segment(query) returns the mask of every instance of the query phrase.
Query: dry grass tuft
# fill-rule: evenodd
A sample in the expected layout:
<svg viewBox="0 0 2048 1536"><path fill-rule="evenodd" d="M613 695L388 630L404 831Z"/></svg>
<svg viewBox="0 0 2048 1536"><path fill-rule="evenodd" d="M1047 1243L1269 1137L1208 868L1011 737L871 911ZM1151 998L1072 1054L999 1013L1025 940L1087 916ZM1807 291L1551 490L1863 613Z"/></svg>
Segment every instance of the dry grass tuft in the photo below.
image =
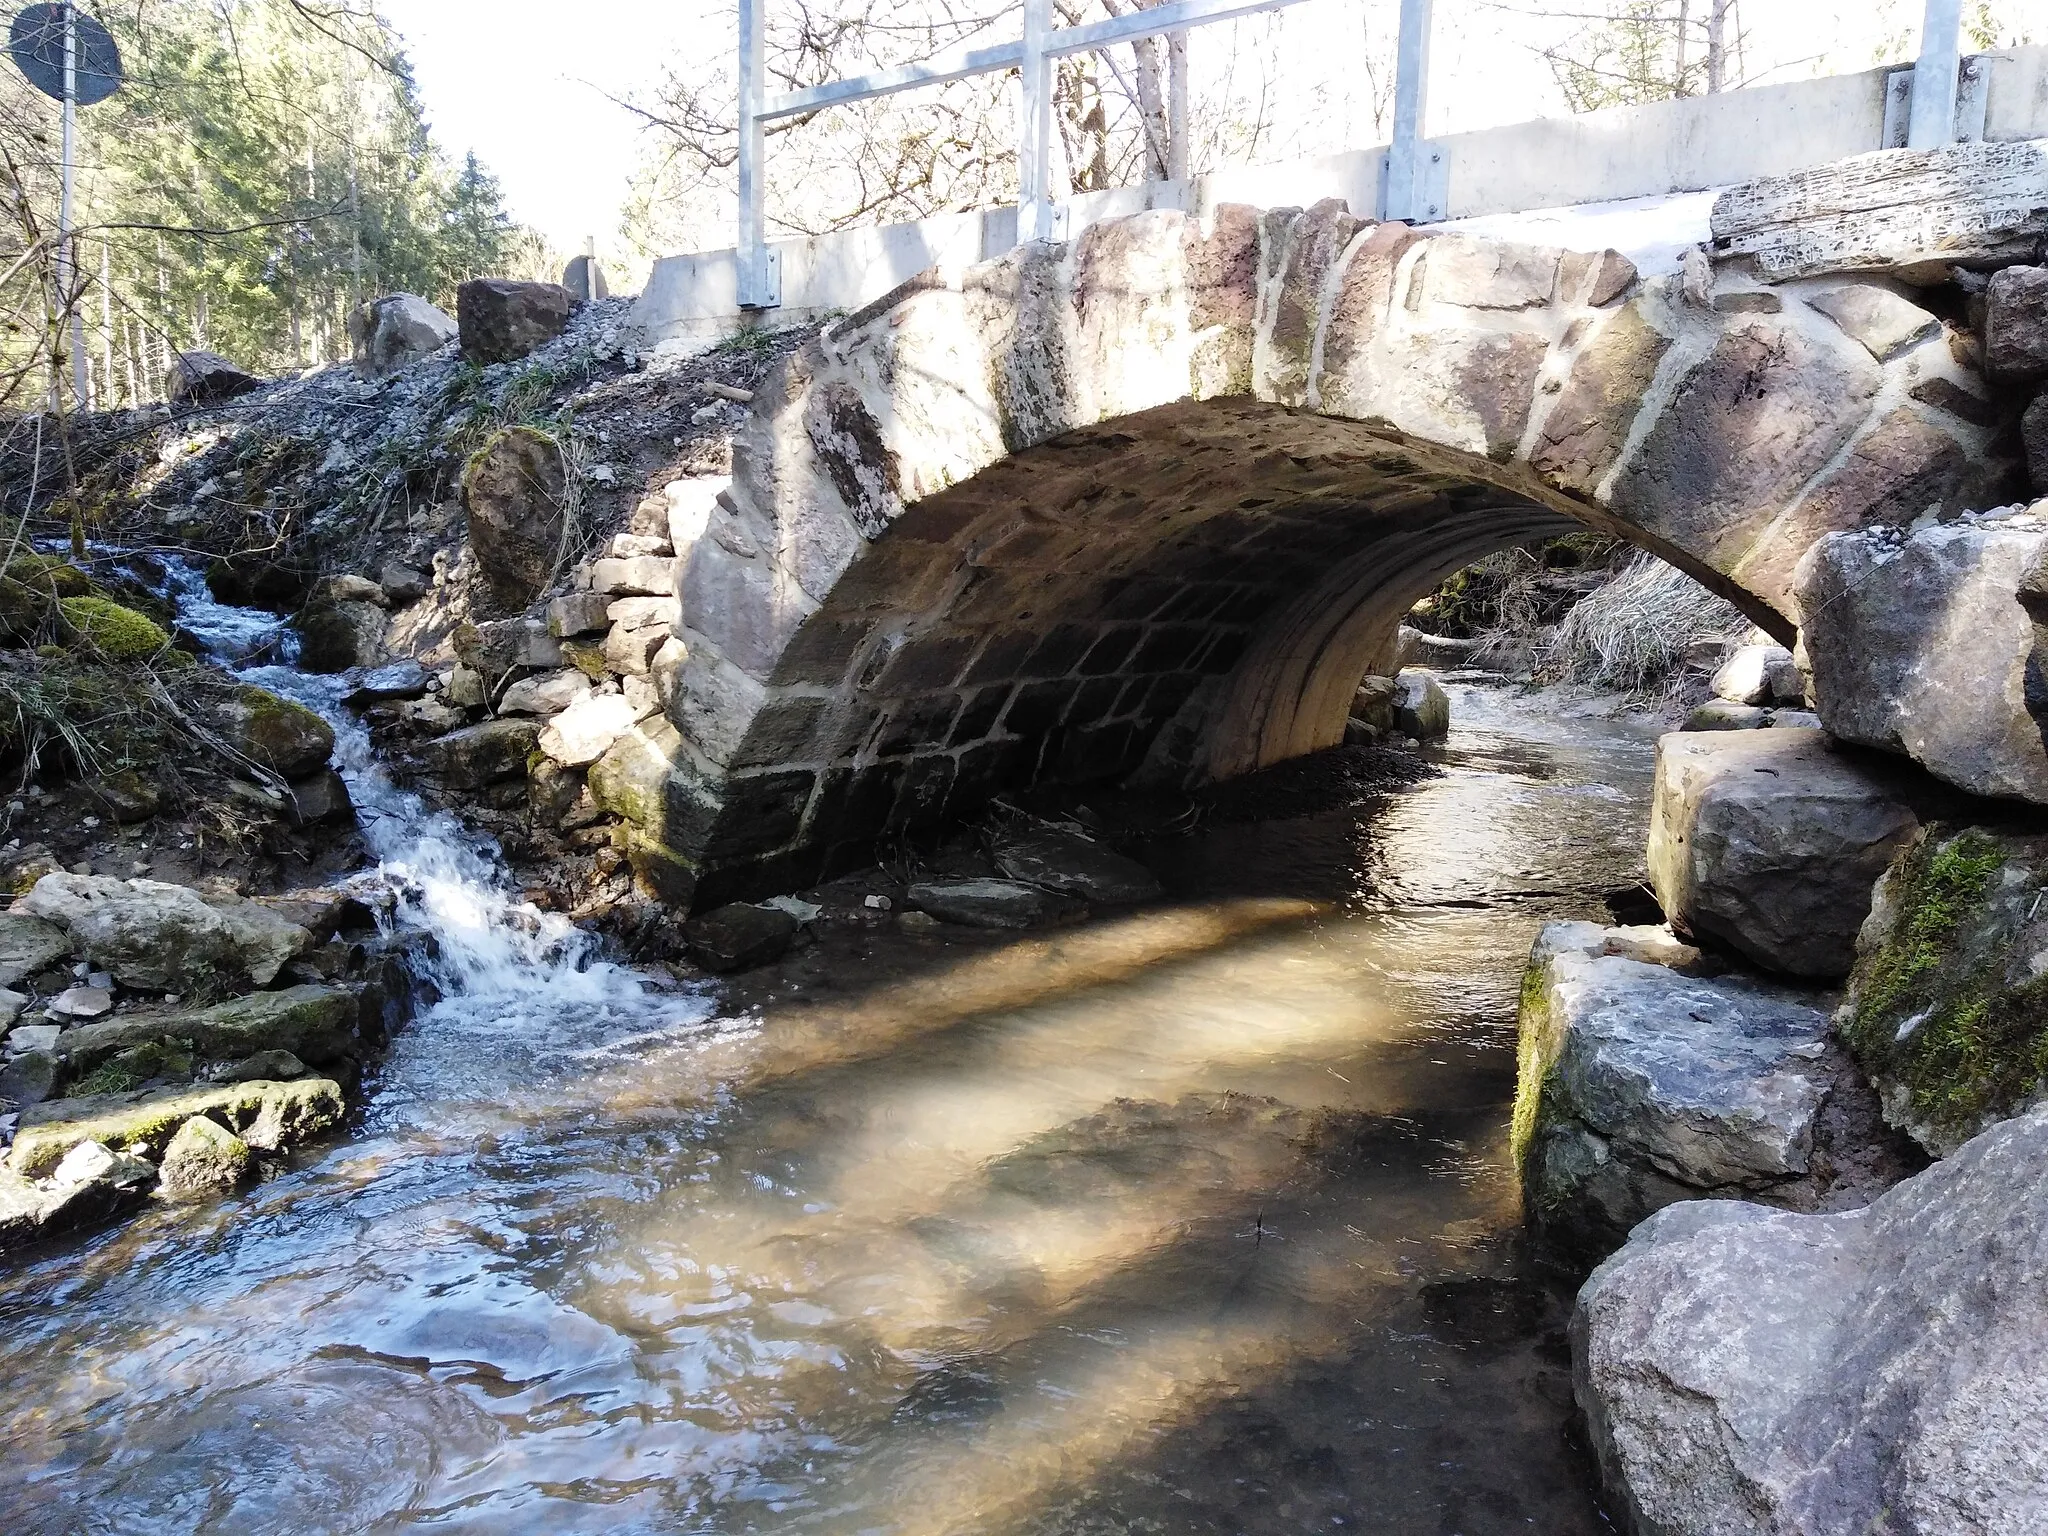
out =
<svg viewBox="0 0 2048 1536"><path fill-rule="evenodd" d="M1683 572L1646 553L1638 552L1609 580L1575 605L1541 645L1539 670L1548 680L1577 682L1600 688L1642 694L1660 691L1684 668L1687 653L1705 641L1738 641L1751 627L1750 620L1730 602L1708 591Z"/></svg>

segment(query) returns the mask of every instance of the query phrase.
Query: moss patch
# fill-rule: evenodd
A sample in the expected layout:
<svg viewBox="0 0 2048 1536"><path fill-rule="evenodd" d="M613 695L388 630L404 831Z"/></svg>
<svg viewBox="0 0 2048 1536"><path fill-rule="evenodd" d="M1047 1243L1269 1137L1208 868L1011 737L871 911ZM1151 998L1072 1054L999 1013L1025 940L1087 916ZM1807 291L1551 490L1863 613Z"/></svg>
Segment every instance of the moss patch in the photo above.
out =
<svg viewBox="0 0 2048 1536"><path fill-rule="evenodd" d="M2035 848L2012 846L1980 831L1922 837L1887 877L1895 915L1884 941L1858 961L1845 1037L1863 1066L1885 1091L1895 1117L1902 1098L1913 1134L1937 1152L1949 1152L1991 1120L2016 1111L2048 1076L2048 978L2032 978L2029 958L2039 941L2040 865ZM2024 879L2006 877L2014 866Z"/></svg>
<svg viewBox="0 0 2048 1536"><path fill-rule="evenodd" d="M58 606L64 625L76 639L109 661L132 661L146 659L167 648L171 637L152 620L130 608L101 597L83 596L60 599Z"/></svg>

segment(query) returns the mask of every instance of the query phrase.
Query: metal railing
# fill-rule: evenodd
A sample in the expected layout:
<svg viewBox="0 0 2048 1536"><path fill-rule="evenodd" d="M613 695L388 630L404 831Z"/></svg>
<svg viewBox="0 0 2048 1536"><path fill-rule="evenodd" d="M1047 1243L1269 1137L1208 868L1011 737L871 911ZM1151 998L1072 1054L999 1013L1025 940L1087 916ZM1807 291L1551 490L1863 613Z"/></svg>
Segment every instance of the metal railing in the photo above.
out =
<svg viewBox="0 0 2048 1536"><path fill-rule="evenodd" d="M781 304L780 257L767 241L765 223L765 124L825 108L996 72L1018 69L1022 84L1018 136L1020 195L1017 236L1019 243L1054 237L1059 221L1050 188L1052 157L1052 62L1061 57L1157 37L1168 37L1174 61L1169 152L1185 157L1186 119L1185 33L1195 27L1285 8L1301 0L1177 0L1101 21L1055 30L1050 0L1023 0L1022 37L1016 41L958 50L923 61L772 96L765 91L764 0L739 0L739 141L738 302L743 310L773 309ZM1424 224L1443 218L1449 206L1449 154L1424 138L1434 0L1401 0L1392 133L1374 215ZM1883 147L1927 148L1982 134L1983 76L1965 74L1961 46L1961 0L1926 0L1922 50L1915 65L1893 72Z"/></svg>

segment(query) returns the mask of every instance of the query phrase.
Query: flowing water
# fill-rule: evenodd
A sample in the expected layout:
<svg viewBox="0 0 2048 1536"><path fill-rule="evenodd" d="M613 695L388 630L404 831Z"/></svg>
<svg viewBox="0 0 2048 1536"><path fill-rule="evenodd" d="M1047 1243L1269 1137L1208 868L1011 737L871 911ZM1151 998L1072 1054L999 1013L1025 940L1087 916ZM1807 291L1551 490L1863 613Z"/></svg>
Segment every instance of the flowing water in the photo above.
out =
<svg viewBox="0 0 2048 1536"><path fill-rule="evenodd" d="M1587 913L1639 864L1650 762L1648 737L1595 721L1560 727L1540 702L1460 688L1442 775L1361 805L1278 821L1220 824L1149 846L1170 900L1053 933L938 937L845 923L775 975L720 996L604 962L572 928L521 906L487 848L386 780L323 682L280 667L249 674L343 718L341 753L372 848L402 896L400 919L434 932L439 1000L397 1038L349 1132L254 1190L201 1208L161 1209L0 1276L0 1507L8 1533L472 1531L900 1534L1605 1531L1571 1440L1563 1297L1525 1269L1507 1143L1519 971L1542 920Z"/></svg>

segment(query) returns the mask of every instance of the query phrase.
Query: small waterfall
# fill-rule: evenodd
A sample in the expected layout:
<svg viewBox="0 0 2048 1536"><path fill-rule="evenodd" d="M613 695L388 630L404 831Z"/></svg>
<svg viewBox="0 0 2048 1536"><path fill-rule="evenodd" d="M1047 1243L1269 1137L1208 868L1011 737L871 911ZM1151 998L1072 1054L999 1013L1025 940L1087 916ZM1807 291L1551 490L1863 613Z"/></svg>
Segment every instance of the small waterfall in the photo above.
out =
<svg viewBox="0 0 2048 1536"><path fill-rule="evenodd" d="M345 703L351 684L343 677L312 675L289 665L259 660L234 672L240 679L302 704L325 718L335 731L334 765L349 787L363 841L398 898L393 922L431 936L418 967L439 997L394 1050L399 1057L433 1056L433 1089L437 1096L466 1082L477 1093L529 1075L511 1060L522 1057L537 1068L565 1058L585 1059L695 1032L710 1010L695 992L658 990L652 978L604 958L598 941L558 914L543 913L522 898L492 841L395 782L373 748L369 731ZM176 603L180 627L227 662L285 654L296 638L277 616L218 603L196 571L168 560L165 596Z"/></svg>

